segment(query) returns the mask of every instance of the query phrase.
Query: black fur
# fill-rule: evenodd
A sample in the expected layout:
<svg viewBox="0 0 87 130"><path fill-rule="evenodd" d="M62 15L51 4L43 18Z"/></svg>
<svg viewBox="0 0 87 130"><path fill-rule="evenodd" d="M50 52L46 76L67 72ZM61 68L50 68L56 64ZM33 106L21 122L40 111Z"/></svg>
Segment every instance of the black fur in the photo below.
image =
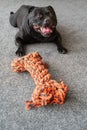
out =
<svg viewBox="0 0 87 130"><path fill-rule="evenodd" d="M56 15L54 10L51 6L45 7L36 7L32 6L22 5L15 13L13 12L10 13L10 24L15 27L18 27L19 29L19 30L15 37L15 40L17 44L18 48L16 52L16 54L20 56L25 55L25 45L30 43L39 42L37 43L42 42L52 42L56 43L57 47L57 49L59 52L64 54L67 53L67 49L65 49L62 45L62 41L61 37L59 33L56 29L57 22Z"/></svg>

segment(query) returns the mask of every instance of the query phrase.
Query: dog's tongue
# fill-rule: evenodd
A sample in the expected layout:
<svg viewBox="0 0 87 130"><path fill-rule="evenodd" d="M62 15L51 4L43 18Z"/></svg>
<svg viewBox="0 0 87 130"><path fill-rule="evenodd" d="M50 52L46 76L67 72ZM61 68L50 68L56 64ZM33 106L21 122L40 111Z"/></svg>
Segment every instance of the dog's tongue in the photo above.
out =
<svg viewBox="0 0 87 130"><path fill-rule="evenodd" d="M52 30L49 28L42 27L41 30L42 32L47 34L52 33Z"/></svg>

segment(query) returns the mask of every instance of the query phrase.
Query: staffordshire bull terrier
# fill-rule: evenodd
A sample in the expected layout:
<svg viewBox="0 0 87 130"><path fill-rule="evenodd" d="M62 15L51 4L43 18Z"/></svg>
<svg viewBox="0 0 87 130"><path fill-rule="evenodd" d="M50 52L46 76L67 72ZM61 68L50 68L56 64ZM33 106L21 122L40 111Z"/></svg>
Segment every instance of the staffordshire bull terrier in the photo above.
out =
<svg viewBox="0 0 87 130"><path fill-rule="evenodd" d="M63 47L62 43L62 39L60 33L56 30L57 20L55 12L53 8L54 7L49 6L45 7L39 7L24 5L23 5L14 13L15 12L10 12L10 24L15 27L18 27L19 29L19 30L15 37L16 45L17 43L18 48L16 52L16 53L18 56L22 56L25 55L25 47L28 42L28 44L30 43L49 42L53 42L57 45L57 49L60 53L64 54L67 53L67 49Z"/></svg>

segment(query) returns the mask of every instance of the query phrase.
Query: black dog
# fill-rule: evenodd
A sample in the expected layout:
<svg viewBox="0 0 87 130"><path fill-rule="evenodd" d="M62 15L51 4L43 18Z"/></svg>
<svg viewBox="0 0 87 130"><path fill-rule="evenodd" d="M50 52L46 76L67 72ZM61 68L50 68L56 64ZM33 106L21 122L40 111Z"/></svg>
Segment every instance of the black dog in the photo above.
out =
<svg viewBox="0 0 87 130"><path fill-rule="evenodd" d="M67 51L68 50L64 48L61 43L62 42L61 37L59 33L56 29L57 22L56 15L54 10L51 6L45 7L36 7L32 6L22 5L17 11L16 13L12 12L10 14L10 24L15 27L18 27L19 29L18 33L16 35L15 39L18 46L18 48L16 52L16 54L20 56L25 55L25 47L26 43L43 42L55 42L57 46L58 51L61 53L65 54Z"/></svg>

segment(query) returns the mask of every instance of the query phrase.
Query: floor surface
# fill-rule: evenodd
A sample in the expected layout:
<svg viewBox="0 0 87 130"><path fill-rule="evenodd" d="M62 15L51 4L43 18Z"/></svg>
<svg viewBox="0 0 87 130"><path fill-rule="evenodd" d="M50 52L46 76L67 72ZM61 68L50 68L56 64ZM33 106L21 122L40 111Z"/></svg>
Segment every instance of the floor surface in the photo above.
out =
<svg viewBox="0 0 87 130"><path fill-rule="evenodd" d="M0 0L0 130L87 130L87 0ZM14 43L15 34L17 33L18 29L12 27L9 23L9 15L10 11L16 11L22 4L26 4L38 6L45 6L52 5L55 9L58 21L57 29L58 29L62 36L63 41L63 45L68 49L68 53L64 55L57 52L56 44L52 43L44 43L28 45L27 52L28 53L35 51L38 51L42 56L44 61L49 64L49 71L52 75L52 77L58 81L62 78L69 87L69 91L67 97L67 102L63 105L53 105L32 110L28 111L25 110L25 101L30 99L32 93L35 87L33 80L28 73L13 73L11 67L11 61L16 57L15 52L17 48Z"/></svg>

